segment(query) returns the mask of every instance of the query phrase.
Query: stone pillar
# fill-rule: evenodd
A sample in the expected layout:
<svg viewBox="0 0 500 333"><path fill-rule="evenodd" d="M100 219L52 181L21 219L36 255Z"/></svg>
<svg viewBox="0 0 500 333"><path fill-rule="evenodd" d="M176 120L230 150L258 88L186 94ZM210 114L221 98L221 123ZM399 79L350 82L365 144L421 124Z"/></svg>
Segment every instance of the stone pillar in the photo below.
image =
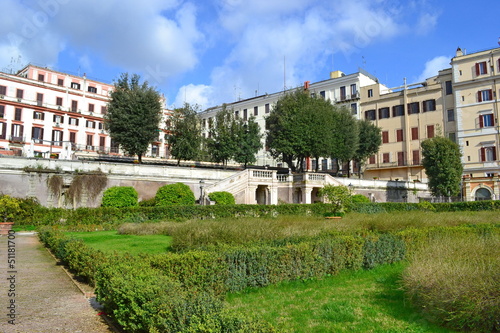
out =
<svg viewBox="0 0 500 333"><path fill-rule="evenodd" d="M249 185L247 189L245 201L246 204L257 204L256 195L257 186L253 185Z"/></svg>
<svg viewBox="0 0 500 333"><path fill-rule="evenodd" d="M274 185L270 188L269 193L270 197L269 204L273 205L277 205L278 203L278 189L277 185L273 184Z"/></svg>
<svg viewBox="0 0 500 333"><path fill-rule="evenodd" d="M312 189L310 188L303 188L303 203L307 204L311 204L311 197Z"/></svg>

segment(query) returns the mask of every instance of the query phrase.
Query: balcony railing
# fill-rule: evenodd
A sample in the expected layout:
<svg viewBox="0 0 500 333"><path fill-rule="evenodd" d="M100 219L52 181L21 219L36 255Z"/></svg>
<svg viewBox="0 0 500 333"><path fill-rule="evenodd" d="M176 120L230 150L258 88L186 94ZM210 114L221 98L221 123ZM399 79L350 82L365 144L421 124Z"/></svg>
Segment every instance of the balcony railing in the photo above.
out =
<svg viewBox="0 0 500 333"><path fill-rule="evenodd" d="M12 135L9 137L9 141L13 143L21 143L25 142L25 137L23 136L12 136Z"/></svg>

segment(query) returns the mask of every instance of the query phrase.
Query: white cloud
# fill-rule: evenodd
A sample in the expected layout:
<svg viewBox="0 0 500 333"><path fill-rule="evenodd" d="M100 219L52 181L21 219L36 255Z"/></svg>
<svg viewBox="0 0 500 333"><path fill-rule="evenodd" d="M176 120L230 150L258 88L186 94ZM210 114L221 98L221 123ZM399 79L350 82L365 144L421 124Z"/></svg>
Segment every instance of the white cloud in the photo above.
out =
<svg viewBox="0 0 500 333"><path fill-rule="evenodd" d="M173 104L168 107L172 109L182 107L186 101L187 102L192 105L199 105L202 110L215 105L213 95L213 88L209 86L205 85L198 85L190 84L180 88L178 93Z"/></svg>
<svg viewBox="0 0 500 333"><path fill-rule="evenodd" d="M435 14L429 13L423 13L419 18L415 29L417 34L420 35L425 35L435 29L439 15L440 14L433 13Z"/></svg>
<svg viewBox="0 0 500 333"><path fill-rule="evenodd" d="M452 57L446 56L438 56L426 62L424 71L421 74L417 79L418 83L419 82L425 81L425 79L438 75L438 71L451 67L450 63Z"/></svg>
<svg viewBox="0 0 500 333"><path fill-rule="evenodd" d="M197 44L201 42L203 35L198 29L196 21L196 7L188 2L151 0L133 1L108 0L104 1L90 0L86 1L44 0L37 2L20 2L12 0L7 0L2 6L0 17L2 24L1 32L4 37L0 41L0 48L10 47L11 51L22 55L25 62L33 62L49 66L57 62L59 53L68 48L82 54L77 59L87 56L99 57L113 66L120 66L128 71L147 72L147 67L158 69L155 79L159 81L167 79L171 76L193 69L198 62ZM1 57L2 62L0 67L6 66L4 61Z"/></svg>

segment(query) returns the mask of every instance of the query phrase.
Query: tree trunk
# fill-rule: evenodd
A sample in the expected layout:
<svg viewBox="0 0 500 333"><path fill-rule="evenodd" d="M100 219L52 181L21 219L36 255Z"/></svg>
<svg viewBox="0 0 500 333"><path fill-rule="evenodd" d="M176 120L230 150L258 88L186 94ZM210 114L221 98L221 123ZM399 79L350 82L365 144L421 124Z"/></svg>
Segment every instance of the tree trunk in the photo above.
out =
<svg viewBox="0 0 500 333"><path fill-rule="evenodd" d="M139 164L142 164L142 154L138 154L138 160Z"/></svg>

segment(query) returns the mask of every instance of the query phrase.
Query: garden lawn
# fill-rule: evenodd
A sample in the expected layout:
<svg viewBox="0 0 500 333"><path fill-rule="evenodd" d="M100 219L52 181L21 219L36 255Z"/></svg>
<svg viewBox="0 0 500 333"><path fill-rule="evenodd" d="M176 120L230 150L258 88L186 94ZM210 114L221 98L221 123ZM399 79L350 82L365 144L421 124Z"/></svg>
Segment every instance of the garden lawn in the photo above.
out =
<svg viewBox="0 0 500 333"><path fill-rule="evenodd" d="M172 238L170 236L160 235L126 235L118 234L117 231L96 231L92 232L67 232L68 235L74 238L81 239L89 246L93 248L107 253L111 253L115 251L120 252L127 252L134 255L143 253L154 254L164 253L167 252L170 246Z"/></svg>
<svg viewBox="0 0 500 333"><path fill-rule="evenodd" d="M404 293L400 286L400 276L407 263L399 263L391 265L384 265L372 270L345 271L336 276L330 277L317 281L297 281L279 284L258 289L251 289L241 293L227 295L227 308L269 322L279 329L289 332L395 332L453 332L430 323L405 301Z"/></svg>

